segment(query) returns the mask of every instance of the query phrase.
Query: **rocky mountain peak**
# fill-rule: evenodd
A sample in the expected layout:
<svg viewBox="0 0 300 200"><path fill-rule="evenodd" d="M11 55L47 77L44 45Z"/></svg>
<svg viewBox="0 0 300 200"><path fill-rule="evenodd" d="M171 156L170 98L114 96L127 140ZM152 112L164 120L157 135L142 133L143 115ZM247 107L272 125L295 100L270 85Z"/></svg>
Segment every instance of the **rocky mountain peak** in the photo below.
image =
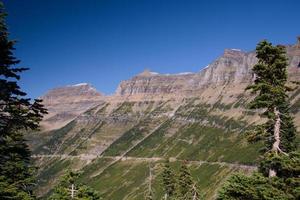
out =
<svg viewBox="0 0 300 200"><path fill-rule="evenodd" d="M146 69L141 73L136 76L143 77L148 77L152 76L159 75L159 73L150 71L149 69Z"/></svg>
<svg viewBox="0 0 300 200"><path fill-rule="evenodd" d="M237 49L225 49L224 52L223 57L226 58L240 58L244 56L245 56L246 52L241 51L243 50Z"/></svg>
<svg viewBox="0 0 300 200"><path fill-rule="evenodd" d="M247 52L237 49L225 49L224 54L215 60L202 70L197 73L161 74L146 69L141 73L128 80L125 80L120 83L114 95L106 97L97 91L94 87L87 83L81 83L58 88L51 90L42 97L46 106L52 114L47 116L48 120L57 121L65 121L68 119L72 119L76 116L102 101L124 101L124 99L132 101L143 101L169 99L178 99L188 97L201 97L203 100L212 101L211 99L218 99L221 94L228 99L233 98L244 91L245 87L253 80L252 68L257 62L255 51ZM298 37L298 43L286 46L288 61L289 59L289 67L288 71L290 80L300 80L300 37Z"/></svg>
<svg viewBox="0 0 300 200"><path fill-rule="evenodd" d="M78 84L55 88L46 93L45 95L41 97L43 100L45 105L46 104L61 103L74 102L86 100L90 100L90 98L95 98L97 99L103 96L103 95L96 90L93 86L87 83L80 83Z"/></svg>
<svg viewBox="0 0 300 200"><path fill-rule="evenodd" d="M87 83L80 83L78 84L55 88L49 91L43 96L41 98L43 101L43 103L48 110L49 114L45 116L45 119L42 124L46 129L51 129L59 127L65 124L83 112L102 101L104 96L99 92L91 85Z"/></svg>
<svg viewBox="0 0 300 200"><path fill-rule="evenodd" d="M147 99L170 96L176 98L188 95L192 96L200 93L194 91L204 90L215 87L231 87L240 86L244 90L241 85L244 87L250 83L253 79L252 68L257 62L255 51L245 52L239 49L225 49L224 54L215 60L203 70L197 73L165 74L160 74L146 70L131 79L121 82L116 92L116 96L126 96L126 98L139 99ZM300 45L299 36L298 43L294 45L287 46L287 55L289 59L289 76L291 80L295 80L299 79L300 73L300 67L294 67L296 66L300 66L300 47L295 47Z"/></svg>

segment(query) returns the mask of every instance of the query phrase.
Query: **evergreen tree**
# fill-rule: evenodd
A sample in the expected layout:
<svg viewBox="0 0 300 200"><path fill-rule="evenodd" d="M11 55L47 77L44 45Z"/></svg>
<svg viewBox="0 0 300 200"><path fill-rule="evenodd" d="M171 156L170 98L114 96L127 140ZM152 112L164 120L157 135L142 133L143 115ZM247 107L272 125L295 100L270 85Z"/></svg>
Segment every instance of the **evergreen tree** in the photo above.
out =
<svg viewBox="0 0 300 200"><path fill-rule="evenodd" d="M253 72L255 73L256 77L254 84L250 85L247 89L251 90L254 94L259 93L250 104L250 108L255 109L264 109L263 116L267 117L268 121L266 124L259 126L259 131L250 135L251 139L257 140L261 139L265 142L264 151L268 154L277 155L280 153L286 154L296 149L296 130L293 123L293 119L290 115L289 110L290 105L289 105L287 93L290 89L286 86L287 78L287 67L288 65L284 46L272 46L272 44L266 41L263 41L258 44L256 49L258 62L253 68ZM277 172L275 168L268 169L269 176L276 176Z"/></svg>
<svg viewBox="0 0 300 200"><path fill-rule="evenodd" d="M218 199L227 200L267 200L265 199L272 200L274 199L279 200L284 200L289 199L284 192L276 188L276 185L269 182L268 178L264 177L260 173L256 173L249 177L242 174L236 174L230 178L219 193Z"/></svg>
<svg viewBox="0 0 300 200"><path fill-rule="evenodd" d="M13 55L15 41L9 40L8 37L8 32L5 21L6 14L2 3L0 1L0 195L1 199L18 199L22 200L27 199L32 199L32 189L34 185L33 170L30 160L30 152L24 138L24 131L38 128L38 125L46 111L41 104L41 100L36 100L32 102L30 98L25 98L26 93L21 90L17 82L20 78L19 72L20 73L28 69L15 67L20 61L16 59Z"/></svg>
<svg viewBox="0 0 300 200"><path fill-rule="evenodd" d="M250 90L254 93L259 93L250 104L250 108L255 109L265 109L264 116L268 118L268 123L264 124L262 131L255 133L252 138L258 137L265 140L265 151L273 151L277 153L283 151L287 153L296 149L295 140L295 128L292 122L292 119L289 113L289 108L290 106L287 97L287 92L291 89L286 86L287 78L287 60L284 46L274 46L266 41L261 41L256 48L258 63L252 68L256 76L255 83L246 88ZM279 141L275 136L276 128L279 128ZM272 140L268 139L271 135ZM275 124L279 122L281 124ZM279 127L275 126L279 125Z"/></svg>
<svg viewBox="0 0 300 200"><path fill-rule="evenodd" d="M258 62L253 69L256 76L254 84L247 88L258 94L250 104L250 108L259 109L264 109L263 116L267 117L268 121L264 124L257 126L256 130L250 134L248 139L252 142L262 140L264 141L263 155L258 172L248 177L241 174L237 174L231 177L221 190L218 197L219 200L231 200L235 199L240 200L269 200L274 199L279 200L300 199L300 167L300 155L297 151L296 138L296 130L291 116L289 112L289 105L287 93L290 89L286 87L287 77L287 59L285 55L285 51L283 46L274 46L266 41L263 41L258 44L256 49Z"/></svg>
<svg viewBox="0 0 300 200"><path fill-rule="evenodd" d="M169 160L168 159L164 165L162 173L162 184L164 191L165 195L164 199L172 199L174 197L175 193L176 185L175 174L172 170L170 166Z"/></svg>
<svg viewBox="0 0 300 200"><path fill-rule="evenodd" d="M193 191L194 183L192 179L192 177L187 167L187 165L184 161L181 166L179 172L178 180L177 185L177 197L178 199L187 200L193 199Z"/></svg>
<svg viewBox="0 0 300 200"><path fill-rule="evenodd" d="M72 199L77 200L101 200L100 196L96 191L89 187L78 182L78 177L79 179L80 174L76 172L68 171L60 180L59 184L54 188L53 194L47 199L52 200L68 200Z"/></svg>
<svg viewBox="0 0 300 200"><path fill-rule="evenodd" d="M268 161L268 163L276 164L277 176L269 177L263 174L264 173L257 172L250 176L247 176L243 174L236 174L229 178L229 179L220 191L217 199L220 200L291 200L300 199L300 179L299 181L300 171L299 167L300 165L300 157L299 153L292 152L288 155L275 156L272 161Z"/></svg>

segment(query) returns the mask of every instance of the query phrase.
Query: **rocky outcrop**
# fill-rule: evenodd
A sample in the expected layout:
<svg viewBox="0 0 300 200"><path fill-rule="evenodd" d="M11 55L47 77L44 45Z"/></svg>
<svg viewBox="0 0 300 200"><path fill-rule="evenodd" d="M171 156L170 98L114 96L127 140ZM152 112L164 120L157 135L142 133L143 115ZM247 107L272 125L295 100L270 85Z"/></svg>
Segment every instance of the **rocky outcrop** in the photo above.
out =
<svg viewBox="0 0 300 200"><path fill-rule="evenodd" d="M220 85L225 85L231 83L237 84L242 83L249 83L252 79L251 69L253 65L257 62L254 52L245 53L240 50L232 49L225 49L224 54L202 71L198 73L198 79L199 81L197 86L200 87L211 85L215 86Z"/></svg>
<svg viewBox="0 0 300 200"><path fill-rule="evenodd" d="M300 79L300 37L298 37L298 42L294 45L290 45L286 47L288 59L289 59L289 78L293 80L294 81L299 81Z"/></svg>
<svg viewBox="0 0 300 200"><path fill-rule="evenodd" d="M144 72L136 76L131 79L126 81L122 81L118 88L116 92L116 95L121 96L145 94L169 94L180 91L184 90L186 88L189 79L194 79L195 75L196 74L188 74L168 75L164 75L153 72L144 71Z"/></svg>
<svg viewBox="0 0 300 200"><path fill-rule="evenodd" d="M103 100L103 95L100 93L93 87L89 84L85 83L73 85L52 89L40 98L43 100L43 103L48 110L49 114L45 116L42 126L46 129L53 129L58 128L64 125L76 117L83 112L96 105Z"/></svg>
<svg viewBox="0 0 300 200"><path fill-rule="evenodd" d="M97 91L94 87L87 83L82 83L63 87L59 87L51 90L41 97L43 100L44 104L48 105L61 103L80 102L89 100L92 98L101 99L102 95L102 94Z"/></svg>
<svg viewBox="0 0 300 200"><path fill-rule="evenodd" d="M53 89L43 96L44 103L48 109L50 114L46 118L44 122L54 123L63 124L60 122L67 122L86 110L102 101L110 102L137 101L159 101L173 99L178 100L189 97L199 97L204 103L214 103L218 101L222 101L222 103L229 104L237 101L241 94L243 94L245 88L254 78L251 70L257 61L254 51L247 52L237 49L225 49L224 53L218 58L199 72L195 73L165 74L160 74L147 70L135 76L129 80L122 81L118 87L114 95L104 97L89 84L81 84ZM288 71L290 80L300 80L300 37L297 44L286 46L287 55L289 60L289 67Z"/></svg>
<svg viewBox="0 0 300 200"><path fill-rule="evenodd" d="M175 98L190 96L203 96L203 92L219 87L226 90L226 88L239 87L241 91L253 80L253 75L251 70L257 61L254 51L248 52L244 52L238 49L225 49L224 54L210 64L198 73L166 74L160 74L153 72L147 70L129 80L123 81L120 84L116 92L116 96L135 100L142 99L140 100L146 99ZM300 40L296 45L290 45L286 46L287 54L289 61L289 69L288 71L290 80L300 80Z"/></svg>

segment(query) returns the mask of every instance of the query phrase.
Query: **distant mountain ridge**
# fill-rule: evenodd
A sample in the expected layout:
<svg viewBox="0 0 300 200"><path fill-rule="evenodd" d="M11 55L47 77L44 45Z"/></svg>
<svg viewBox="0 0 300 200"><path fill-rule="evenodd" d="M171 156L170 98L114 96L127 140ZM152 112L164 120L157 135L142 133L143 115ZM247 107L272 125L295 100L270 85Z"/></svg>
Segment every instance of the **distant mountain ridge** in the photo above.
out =
<svg viewBox="0 0 300 200"><path fill-rule="evenodd" d="M243 134L253 126L264 121L259 115L261 111L249 110L246 105L253 96L244 90L254 78L251 69L257 61L254 52L245 52L235 49L226 49L222 55L201 71L196 73L162 74L146 70L130 79L121 82L114 95L106 96L98 92L89 84L79 84L53 89L43 96L44 102L50 113L46 117L42 124L45 128L40 132L31 134L28 139L39 169L39 196L44 196L50 192L58 177L64 173L64 169L70 168L83 171L81 181L91 186L100 192L104 199L122 200L120 199L137 200L143 199L148 187L149 165L153 166L155 199L161 199L163 195L160 185L160 172L162 160L171 159L171 163L175 168L183 160L187 160L192 173L198 182L205 199L214 199L217 191L222 182L233 172L240 171L247 173L256 169L255 164L259 156L260 144L248 144ZM289 81L300 80L300 37L297 44L286 46L289 60ZM300 132L300 87L290 94L291 109L296 127Z"/></svg>
<svg viewBox="0 0 300 200"><path fill-rule="evenodd" d="M238 49L225 49L223 55L218 58L202 70L196 73L162 74L146 70L130 79L121 82L118 87L115 94L111 96L104 96L88 83L84 83L52 89L41 97L50 114L45 119L43 125L48 127L55 128L59 127L95 105L103 101L109 102L113 101L136 101L178 99L194 97L201 97L204 102L214 103L223 95L222 103L231 103L237 100L237 97L244 92L245 87L253 80L253 75L251 69L253 65L257 62L254 51L248 52L244 52ZM286 49L289 60L289 80L293 81L300 80L300 38L295 45L287 45ZM57 125L48 125L54 123Z"/></svg>
<svg viewBox="0 0 300 200"><path fill-rule="evenodd" d="M145 71L129 80L123 81L120 84L116 92L116 95L121 96L132 96L141 94L148 95L154 94L161 95L176 94L178 93L184 96L195 96L197 91L210 87L238 84L249 84L253 78L251 69L257 61L254 51L249 52L245 52L235 49L225 49L224 54L218 58L198 73L168 74L160 74L155 72ZM298 67L300 60L300 50L299 46L300 40L297 44L286 46L287 52L289 59L289 74L290 80L300 80L300 67Z"/></svg>
<svg viewBox="0 0 300 200"><path fill-rule="evenodd" d="M40 98L43 99L43 103L48 110L49 114L45 118L41 125L47 129L53 129L58 128L64 125L91 107L96 105L103 100L103 95L94 88L94 87L87 83L81 83L79 84L66 86L64 87L55 88L49 91Z"/></svg>

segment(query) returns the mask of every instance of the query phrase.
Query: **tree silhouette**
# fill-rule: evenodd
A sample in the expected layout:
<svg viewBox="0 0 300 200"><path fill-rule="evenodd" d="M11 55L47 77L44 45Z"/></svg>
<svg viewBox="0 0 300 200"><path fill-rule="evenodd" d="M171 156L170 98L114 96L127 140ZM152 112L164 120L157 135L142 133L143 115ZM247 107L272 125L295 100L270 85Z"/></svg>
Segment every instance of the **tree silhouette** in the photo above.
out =
<svg viewBox="0 0 300 200"><path fill-rule="evenodd" d="M17 82L20 78L19 74L28 69L26 68L13 67L21 62L16 59L13 55L15 41L9 40L8 37L8 32L5 21L6 15L3 4L0 1L0 195L1 199L33 199L32 191L34 184L33 172L34 170L31 165L30 156L30 151L24 139L24 132L29 129L37 129L40 121L42 120L42 115L46 113L46 111L41 104L41 100L35 100L32 102L30 98L26 98L26 93L21 90Z"/></svg>

